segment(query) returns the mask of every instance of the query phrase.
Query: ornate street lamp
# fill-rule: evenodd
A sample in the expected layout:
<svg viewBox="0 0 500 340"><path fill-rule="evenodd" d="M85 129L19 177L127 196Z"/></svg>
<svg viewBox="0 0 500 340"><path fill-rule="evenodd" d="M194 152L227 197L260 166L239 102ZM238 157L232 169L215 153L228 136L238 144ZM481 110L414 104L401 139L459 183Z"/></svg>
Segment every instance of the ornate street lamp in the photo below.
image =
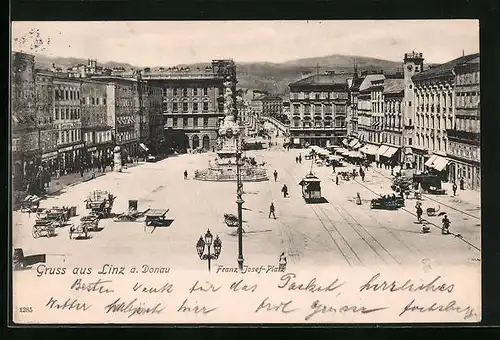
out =
<svg viewBox="0 0 500 340"><path fill-rule="evenodd" d="M222 247L222 243L218 236L214 240L211 232L208 229L207 232L204 236L205 237L201 236L197 242L196 246L197 252L201 260L208 260L208 266L209 272L211 269L211 260L219 259L218 258L221 252ZM211 253L211 248L213 244L214 250L214 254ZM207 249L207 254L204 254L206 247Z"/></svg>

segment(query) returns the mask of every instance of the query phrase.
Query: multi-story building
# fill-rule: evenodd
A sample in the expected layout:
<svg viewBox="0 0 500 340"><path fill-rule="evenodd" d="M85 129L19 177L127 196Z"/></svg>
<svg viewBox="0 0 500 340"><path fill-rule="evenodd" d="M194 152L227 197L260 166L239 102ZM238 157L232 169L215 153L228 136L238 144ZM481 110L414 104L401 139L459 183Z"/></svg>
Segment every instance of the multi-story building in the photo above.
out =
<svg viewBox="0 0 500 340"><path fill-rule="evenodd" d="M291 112L290 135L293 144L303 144L308 143L312 145L326 146L329 143L334 144L347 137L346 122L346 116L348 97L348 85L347 80L353 75L345 73L337 74L333 72L329 72L324 74L318 74L307 77L293 83L289 84Z"/></svg>
<svg viewBox="0 0 500 340"><path fill-rule="evenodd" d="M261 98L262 104L262 114L263 116L272 117L278 117L283 111L283 100L281 97L273 95L268 95Z"/></svg>
<svg viewBox="0 0 500 340"><path fill-rule="evenodd" d="M136 77L104 76L93 76L93 80L108 82L111 86L107 86L107 124L112 127L111 137L114 144L121 147L123 157L125 158L138 156L143 154L140 144L142 138L141 133L145 130L140 128L145 124L140 122L144 119L143 100L138 83L144 87L144 83Z"/></svg>
<svg viewBox="0 0 500 340"><path fill-rule="evenodd" d="M89 79L82 79L80 95L81 110L82 138L86 148L86 152L85 156L87 165L98 166L104 164L108 165L112 158L112 152L114 145L112 137L113 130L111 122L108 119L108 103L107 101L108 87L113 87L112 83L101 82Z"/></svg>
<svg viewBox="0 0 500 340"><path fill-rule="evenodd" d="M262 99L267 95L256 95L250 102L250 109L253 114L258 118L262 117L263 116L264 108L264 104Z"/></svg>
<svg viewBox="0 0 500 340"><path fill-rule="evenodd" d="M380 87L380 84L385 78L382 72L377 73L371 72L363 72L361 76L362 81L357 82L361 82L358 89L357 102L357 114L358 118L357 123L357 127L359 140L366 144L360 149L370 160L374 160L378 154L377 152L380 146L378 142L375 139L376 133L382 130L380 120L376 122L372 117L372 110L374 109L372 99L374 87L372 88L374 82L377 88ZM376 119L381 119L380 113Z"/></svg>
<svg viewBox="0 0 500 340"><path fill-rule="evenodd" d="M224 116L223 107L224 99L223 92L223 84L228 78L236 80L236 66L232 60L213 60L211 67L207 67L203 70L175 69L144 72L143 79L148 81L148 85L161 87L163 92L163 112L165 124L165 140L167 147L182 149L194 149L202 147L207 150L214 148L217 143L219 125ZM233 89L234 100L236 100L236 88Z"/></svg>
<svg viewBox="0 0 500 340"><path fill-rule="evenodd" d="M417 160L418 156L416 154L418 149L416 149L414 153L415 141L415 125L416 120L415 115L415 110L416 106L415 99L414 85L412 77L424 71L424 59L422 53L412 51L412 52L404 54L403 64L404 68L404 85L403 116L403 158L405 168L417 168Z"/></svg>
<svg viewBox="0 0 500 340"><path fill-rule="evenodd" d="M54 125L54 99L53 76L52 72L36 70L36 100L38 127L39 128L41 157L42 165L51 173L55 173L59 166L58 159L58 131Z"/></svg>
<svg viewBox="0 0 500 340"><path fill-rule="evenodd" d="M416 141L415 149L417 170L434 172L440 176L443 180L447 180L449 176L449 170L447 156L449 149L449 143L447 134L447 130L453 129L455 125L454 108L455 101L454 96L455 78L454 71L455 66L463 64L478 57L478 53L472 55L464 56L443 64L424 71L412 77L414 85L415 103L415 136Z"/></svg>
<svg viewBox="0 0 500 340"><path fill-rule="evenodd" d="M458 184L461 179L463 179L465 187L472 189L480 189L481 184L480 147L480 59L479 55L474 55L455 66L454 70L455 76L455 120L452 128L447 129L447 133L449 144L447 155L450 160L450 180Z"/></svg>
<svg viewBox="0 0 500 340"><path fill-rule="evenodd" d="M40 161L40 150L39 146L40 134L38 129L36 99L35 76L35 59L33 55L16 52L11 53L11 111L12 133L11 137L12 167L12 178L14 190L19 190L26 184L25 179L35 172Z"/></svg>
<svg viewBox="0 0 500 340"><path fill-rule="evenodd" d="M145 90L147 95L144 98L144 109L145 111L144 116L148 129L146 142L147 148L152 148L153 153L157 153L164 139L164 118L162 109L163 97L163 93L162 88L155 86L147 85ZM146 132L142 135L145 136Z"/></svg>
<svg viewBox="0 0 500 340"><path fill-rule="evenodd" d="M81 96L81 82L77 79L73 79L64 74L56 73L52 75L52 81L54 92L54 128L56 129L57 137L58 156L59 164L58 168L62 173L77 172L82 164L84 153L84 144L82 138L81 127L81 108L80 104Z"/></svg>
<svg viewBox="0 0 500 340"><path fill-rule="evenodd" d="M67 69L67 73L69 77L85 78L97 75L111 75L112 70L108 68L104 68L101 66L97 65L97 60L93 59L88 59L87 64L79 64Z"/></svg>
<svg viewBox="0 0 500 340"><path fill-rule="evenodd" d="M382 137L384 122L384 101L383 94L385 79L385 78L372 80L370 88L371 109L370 111L371 115L370 120L370 128L368 131L368 142L374 144L380 144L384 141Z"/></svg>
<svg viewBox="0 0 500 340"><path fill-rule="evenodd" d="M393 77L386 75L387 78L384 80L383 99L384 127L383 138L383 142L388 148L381 157L386 158L388 162L392 164L403 162L403 126L404 96L404 79L399 76Z"/></svg>

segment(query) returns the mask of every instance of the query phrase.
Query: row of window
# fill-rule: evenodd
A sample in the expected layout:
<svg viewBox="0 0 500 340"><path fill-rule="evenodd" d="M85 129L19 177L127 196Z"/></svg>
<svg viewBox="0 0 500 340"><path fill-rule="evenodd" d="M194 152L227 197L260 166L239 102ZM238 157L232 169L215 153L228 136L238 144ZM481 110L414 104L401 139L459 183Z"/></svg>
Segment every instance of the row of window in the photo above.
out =
<svg viewBox="0 0 500 340"><path fill-rule="evenodd" d="M293 114L301 114L299 113L309 114L312 112L319 114L321 113L330 114L334 112L339 114L346 113L346 106L342 105L330 104L332 105L318 104L305 105L301 104L293 104Z"/></svg>
<svg viewBox="0 0 500 340"><path fill-rule="evenodd" d="M186 97L192 94L194 96L201 95L199 94L206 96L208 95L208 88L204 87L206 88L199 88L201 89L195 88L181 88L183 89L175 88L171 89L165 88L163 90L163 96L167 96L170 90L173 96L178 96L182 94L183 97Z"/></svg>
<svg viewBox="0 0 500 340"><path fill-rule="evenodd" d="M438 92L440 93L430 94L429 93L421 94L417 93L415 97L415 103L417 107L422 105L426 106L428 105L432 105L446 107L452 107L452 94L448 93Z"/></svg>
<svg viewBox="0 0 500 340"><path fill-rule="evenodd" d="M475 160L479 160L480 156L480 149L476 147L467 146L463 144L459 143L450 143L450 153L461 157L470 159Z"/></svg>
<svg viewBox="0 0 500 340"><path fill-rule="evenodd" d="M456 77L456 84L458 85L471 84L478 84L480 81L480 73L481 72L478 71L469 73L462 74L458 74Z"/></svg>
<svg viewBox="0 0 500 340"><path fill-rule="evenodd" d="M449 115L448 119L444 118L437 117L431 116L430 117L426 116L416 115L416 126L420 128L426 128L439 129L437 130L443 129L447 129L451 128L453 121L453 117Z"/></svg>
<svg viewBox="0 0 500 340"><path fill-rule="evenodd" d="M348 97L348 93L346 92L335 92L331 91L333 92L290 92L290 99L296 99L294 100L305 99L313 99L317 100L326 99L347 99Z"/></svg>
<svg viewBox="0 0 500 340"><path fill-rule="evenodd" d="M79 129L73 129L69 130L59 131L58 134L57 143L58 145L76 142L81 140L81 130Z"/></svg>
<svg viewBox="0 0 500 340"><path fill-rule="evenodd" d="M478 92L457 92L456 95L456 106L459 107L475 107L478 105L480 98L480 93Z"/></svg>
<svg viewBox="0 0 500 340"><path fill-rule="evenodd" d="M209 126L209 121L208 117L204 117L201 122L199 118L170 118L167 120L168 126L171 126L175 128L182 128L195 127L193 128L199 127L200 122L204 128Z"/></svg>
<svg viewBox="0 0 500 340"><path fill-rule="evenodd" d="M337 120L333 123L330 121L313 121L315 122L309 121L297 121L297 120L293 122L293 127L312 128L345 128L346 124L344 120Z"/></svg>
<svg viewBox="0 0 500 340"><path fill-rule="evenodd" d="M54 99L57 100L79 100L80 98L80 91L77 89L64 89L66 90L60 89L55 89L54 92Z"/></svg>
<svg viewBox="0 0 500 340"><path fill-rule="evenodd" d="M126 141L138 138L138 132L134 131L126 131L124 132L118 132L116 138L117 141L120 142Z"/></svg>
<svg viewBox="0 0 500 340"><path fill-rule="evenodd" d="M83 140L88 143L103 143L111 141L112 139L111 131L99 131L94 133L92 132L85 132L83 136Z"/></svg>
<svg viewBox="0 0 500 340"><path fill-rule="evenodd" d="M207 112L209 109L209 102L197 103L196 102L191 104L192 108L192 112L199 112L201 108L203 112ZM182 108L182 112L189 112L189 103L185 102L183 102L181 108ZM172 112L179 112L179 103L174 102L173 104L172 102ZM167 105L170 106L170 104ZM198 104L203 104L201 105Z"/></svg>
<svg viewBox="0 0 500 340"><path fill-rule="evenodd" d="M55 121L60 120L76 120L81 118L81 113L79 108L60 108L56 107L54 110L54 119Z"/></svg>
<svg viewBox="0 0 500 340"><path fill-rule="evenodd" d="M459 131L462 131L474 133L480 133L480 121L481 120L472 118L468 119L462 118L457 118L455 121L455 129Z"/></svg>
<svg viewBox="0 0 500 340"><path fill-rule="evenodd" d="M106 105L107 101L106 102L106 98L94 97L83 97L81 103L81 104L85 105Z"/></svg>
<svg viewBox="0 0 500 340"><path fill-rule="evenodd" d="M416 137L417 146L425 148L429 150L440 151L447 152L447 141L446 137L441 138L439 137L434 138L434 136L424 135L418 134L417 132Z"/></svg>

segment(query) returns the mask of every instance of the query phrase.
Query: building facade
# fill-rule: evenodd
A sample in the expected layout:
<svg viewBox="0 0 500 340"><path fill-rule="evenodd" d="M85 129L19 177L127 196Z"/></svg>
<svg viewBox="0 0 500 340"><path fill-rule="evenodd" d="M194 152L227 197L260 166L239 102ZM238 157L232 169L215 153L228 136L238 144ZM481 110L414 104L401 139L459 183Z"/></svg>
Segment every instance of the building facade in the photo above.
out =
<svg viewBox="0 0 500 340"><path fill-rule="evenodd" d="M81 79L81 99L80 97L81 110L82 138L85 145L85 161L88 166L97 167L103 164L110 164L112 157L112 152L114 145L112 137L113 130L112 125L108 120L108 87L113 85L103 82L87 79Z"/></svg>
<svg viewBox="0 0 500 340"><path fill-rule="evenodd" d="M450 181L458 183L463 179L465 188L478 190L481 186L480 145L480 57L478 56L459 64L454 68L455 80L455 120L452 128L447 129L448 141L449 141L448 156L450 160Z"/></svg>
<svg viewBox="0 0 500 340"><path fill-rule="evenodd" d="M60 173L66 174L72 172L77 172L82 164L84 157L84 149L85 145L82 140L81 109L80 103L81 97L81 82L77 79L73 79L61 74L56 74L53 76L54 100L54 126L57 131L58 160Z"/></svg>
<svg viewBox="0 0 500 340"><path fill-rule="evenodd" d="M145 112L144 116L147 123L147 130L148 128L146 143L148 149L152 149L153 153L158 153L164 141L164 118L162 109L163 97L162 98L163 93L162 88L156 86L148 85L146 87L146 95L144 98L144 108Z"/></svg>
<svg viewBox="0 0 500 340"><path fill-rule="evenodd" d="M163 113L165 125L165 141L168 147L182 150L202 148L208 150L215 148L217 144L219 125L224 116L223 107L223 84L228 78L236 80L236 66L232 60L213 60L211 67L207 67L203 70L173 70L145 72L143 78L150 85L162 88L163 102ZM236 101L236 91L234 87L233 94Z"/></svg>
<svg viewBox="0 0 500 340"><path fill-rule="evenodd" d="M381 101L376 99L375 92L380 93L382 88L380 86L385 78L385 76L381 73L372 74L368 73L363 73L361 76L362 80L359 86L359 91L357 97L357 117L358 115L357 123L358 123L357 127L359 140L367 144L378 145L378 143L375 139L375 136L382 130L380 126L375 126L375 121L372 117L372 113L374 109L374 104ZM381 115L380 112L376 118L381 119Z"/></svg>
<svg viewBox="0 0 500 340"><path fill-rule="evenodd" d="M54 124L55 117L54 114L54 95L53 74L50 72L45 72L36 70L36 98L37 116L40 139L40 148L42 165L51 173L54 174L58 168L58 131Z"/></svg>
<svg viewBox="0 0 500 340"><path fill-rule="evenodd" d="M348 111L346 119L347 125L347 130L348 136L355 138L359 137L358 127L359 121L358 112L358 108L359 90L360 86L364 79L358 76L357 70L355 70L351 85L349 89L349 102Z"/></svg>
<svg viewBox="0 0 500 340"><path fill-rule="evenodd" d="M413 82L415 85L414 89L415 97L415 133L417 156L416 160L417 170L433 172L441 176L443 180L448 180L449 176L449 166L447 156L449 149L449 143L447 134L447 130L455 128L455 79L454 70L455 66L465 63L477 57L478 53L474 55L464 56L438 66L431 68L412 77Z"/></svg>
<svg viewBox="0 0 500 340"><path fill-rule="evenodd" d="M39 143L40 137L37 120L36 94L35 79L35 57L24 53L14 52L11 55L11 144L12 166L12 181L14 190L20 190L28 184L24 181L35 172L40 162L40 150Z"/></svg>
<svg viewBox="0 0 500 340"><path fill-rule="evenodd" d="M391 164L402 163L404 158L403 141L403 122L404 100L404 80L401 76L396 78L388 78L384 79L383 99L384 122L383 126L384 130L383 135L383 141L384 145L388 146L389 150L384 153L383 158L386 157Z"/></svg>
<svg viewBox="0 0 500 340"><path fill-rule="evenodd" d="M271 117L275 117L275 118L281 115L283 111L283 100L281 97L272 95L269 95L265 96L261 99L262 103L262 115L264 116Z"/></svg>
<svg viewBox="0 0 500 340"><path fill-rule="evenodd" d="M330 71L329 73L313 75L293 83L289 84L290 92L291 119L290 126L290 136L292 144L306 144L324 146L328 144L335 144L347 137L346 119L348 98L348 85L346 80L353 76L350 74L336 74Z"/></svg>

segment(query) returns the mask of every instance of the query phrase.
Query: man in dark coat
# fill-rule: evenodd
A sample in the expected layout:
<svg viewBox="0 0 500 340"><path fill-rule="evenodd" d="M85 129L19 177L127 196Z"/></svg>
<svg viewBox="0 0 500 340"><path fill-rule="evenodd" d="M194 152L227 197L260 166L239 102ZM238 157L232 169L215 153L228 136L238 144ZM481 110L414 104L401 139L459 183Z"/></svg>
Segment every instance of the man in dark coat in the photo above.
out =
<svg viewBox="0 0 500 340"><path fill-rule="evenodd" d="M271 215L273 215L273 218L276 219L275 212L275 208L273 203L271 202L269 209L269 213L268 218L271 218Z"/></svg>

